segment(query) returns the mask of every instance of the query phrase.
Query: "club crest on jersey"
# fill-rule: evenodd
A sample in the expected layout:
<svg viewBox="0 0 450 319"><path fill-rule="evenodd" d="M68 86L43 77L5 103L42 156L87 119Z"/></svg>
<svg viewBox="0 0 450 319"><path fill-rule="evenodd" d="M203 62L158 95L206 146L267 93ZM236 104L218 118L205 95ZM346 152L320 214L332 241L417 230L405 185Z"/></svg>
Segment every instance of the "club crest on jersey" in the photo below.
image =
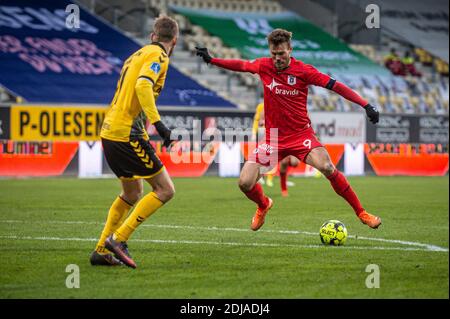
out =
<svg viewBox="0 0 450 319"><path fill-rule="evenodd" d="M288 84L291 85L295 85L296 83L296 77L291 75L288 75Z"/></svg>
<svg viewBox="0 0 450 319"><path fill-rule="evenodd" d="M161 67L159 63L155 62L153 62L150 67L151 70L156 74L158 74L160 71Z"/></svg>

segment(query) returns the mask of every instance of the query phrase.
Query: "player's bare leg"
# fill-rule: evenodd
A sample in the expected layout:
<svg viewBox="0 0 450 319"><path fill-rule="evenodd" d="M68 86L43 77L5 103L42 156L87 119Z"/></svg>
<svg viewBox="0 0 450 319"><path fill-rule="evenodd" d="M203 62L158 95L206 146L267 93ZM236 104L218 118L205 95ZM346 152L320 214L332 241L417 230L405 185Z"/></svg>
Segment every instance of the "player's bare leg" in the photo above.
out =
<svg viewBox="0 0 450 319"><path fill-rule="evenodd" d="M258 181L261 175L261 171L262 165L254 162L247 161L242 169L240 176L239 183L239 187L244 194L251 200L257 204L257 209L255 214L252 220L251 229L255 231L259 229L264 223L266 214L270 209L273 205L273 201L265 195L261 186L257 181Z"/></svg>
<svg viewBox="0 0 450 319"><path fill-rule="evenodd" d="M153 191L157 196L159 200L165 204L173 198L175 194L175 187L169 175L165 169L161 173L154 177L146 180L152 187Z"/></svg>
<svg viewBox="0 0 450 319"><path fill-rule="evenodd" d="M143 183L142 179L136 179L132 180L121 180L122 190L120 197L129 203L129 204L133 205L140 200L143 195Z"/></svg>
<svg viewBox="0 0 450 319"><path fill-rule="evenodd" d="M241 191L245 193L249 191L253 188L256 183L261 177L260 169L262 165L261 165L257 163L247 161L244 165L241 171L239 181L239 187Z"/></svg>
<svg viewBox="0 0 450 319"><path fill-rule="evenodd" d="M147 219L151 215L173 197L175 193L174 185L170 177L164 168L160 173L153 177L145 180L152 186L153 191L142 198L137 204L135 209L128 217L121 226L117 229L113 235L107 238L105 243L106 247L114 252L120 260L130 267L136 268L136 263L128 256L120 243L126 242L139 225Z"/></svg>
<svg viewBox="0 0 450 319"><path fill-rule="evenodd" d="M299 164L299 160L294 156L291 155L286 157L280 162L279 168L280 178L281 193L283 197L287 197L288 195L288 187L287 176L288 168L291 167L295 167Z"/></svg>
<svg viewBox="0 0 450 319"><path fill-rule="evenodd" d="M381 219L378 217L370 214L365 211L356 195L344 175L336 169L331 160L327 151L324 147L313 148L305 160L306 164L310 165L318 170L327 177L336 193L345 199L351 206L361 221L365 224L372 228L377 228L381 223Z"/></svg>
<svg viewBox="0 0 450 319"><path fill-rule="evenodd" d="M143 185L142 180L121 180L122 192L113 203L109 211L105 225L95 251L90 255L90 261L92 265L111 265L113 266L121 264L117 257L112 255L105 247L105 240L121 226L126 218L129 212L137 201L142 197L143 191ZM121 245L128 256L130 256L126 242L122 242Z"/></svg>

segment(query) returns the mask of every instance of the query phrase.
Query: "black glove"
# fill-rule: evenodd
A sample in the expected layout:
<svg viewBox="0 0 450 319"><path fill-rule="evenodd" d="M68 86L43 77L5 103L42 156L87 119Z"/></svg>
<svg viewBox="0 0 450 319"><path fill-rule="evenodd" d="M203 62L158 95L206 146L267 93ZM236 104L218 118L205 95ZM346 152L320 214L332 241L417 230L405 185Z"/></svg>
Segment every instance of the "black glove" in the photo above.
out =
<svg viewBox="0 0 450 319"><path fill-rule="evenodd" d="M212 58L209 53L207 48L203 48L195 47L196 51L196 55L202 57L202 58L204 61L204 62L209 64L210 63Z"/></svg>
<svg viewBox="0 0 450 319"><path fill-rule="evenodd" d="M366 114L370 121L371 122L374 124L378 123L379 119L379 113L377 109L373 106L371 104L367 104L364 108L365 108Z"/></svg>
<svg viewBox="0 0 450 319"><path fill-rule="evenodd" d="M158 121L153 124L155 127L158 133L161 137L163 140L163 146L168 147L176 140L171 139L171 130L166 127L161 121Z"/></svg>

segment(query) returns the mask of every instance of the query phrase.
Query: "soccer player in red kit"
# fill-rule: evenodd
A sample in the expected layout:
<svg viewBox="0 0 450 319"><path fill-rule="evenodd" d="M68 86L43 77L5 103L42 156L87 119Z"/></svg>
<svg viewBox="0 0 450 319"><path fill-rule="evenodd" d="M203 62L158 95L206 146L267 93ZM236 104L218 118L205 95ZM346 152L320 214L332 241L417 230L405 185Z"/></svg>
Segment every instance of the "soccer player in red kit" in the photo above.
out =
<svg viewBox="0 0 450 319"><path fill-rule="evenodd" d="M323 87L333 91L364 108L369 119L374 124L378 123L379 115L378 110L347 86L320 72L312 66L290 56L292 52L291 41L292 33L282 29L275 29L267 37L271 56L256 59L252 61L213 58L209 54L207 48L197 48L197 54L207 63L230 70L258 74L264 86L264 105L266 136L266 144L260 144L249 160L245 163L240 175L239 186L242 192L251 200L257 204L257 210L252 220L251 229L256 231L264 224L265 216L272 206L274 201L265 195L259 181L262 166L273 166L278 161L289 155L293 155L307 164L319 170L330 182L336 193L344 198L353 209L360 220L371 228L378 228L382 219L367 212L362 206L358 198L345 177L333 164L327 151L317 139L308 115L307 106L308 85L314 85Z"/></svg>

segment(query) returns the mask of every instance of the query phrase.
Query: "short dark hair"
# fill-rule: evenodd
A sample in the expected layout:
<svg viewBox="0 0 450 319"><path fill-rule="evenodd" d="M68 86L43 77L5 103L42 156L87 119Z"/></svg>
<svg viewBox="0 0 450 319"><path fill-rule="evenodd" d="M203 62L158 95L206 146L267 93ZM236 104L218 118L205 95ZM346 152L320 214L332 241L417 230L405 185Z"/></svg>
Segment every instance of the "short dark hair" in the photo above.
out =
<svg viewBox="0 0 450 319"><path fill-rule="evenodd" d="M157 18L154 22L153 27L153 31L156 35L158 39L158 41L164 42L168 42L174 39L178 34L178 25L176 21L168 16L162 15Z"/></svg>
<svg viewBox="0 0 450 319"><path fill-rule="evenodd" d="M276 46L281 44L283 43L287 43L290 45L291 40L292 36L292 32L282 29L275 29L267 36L268 44L272 44Z"/></svg>

